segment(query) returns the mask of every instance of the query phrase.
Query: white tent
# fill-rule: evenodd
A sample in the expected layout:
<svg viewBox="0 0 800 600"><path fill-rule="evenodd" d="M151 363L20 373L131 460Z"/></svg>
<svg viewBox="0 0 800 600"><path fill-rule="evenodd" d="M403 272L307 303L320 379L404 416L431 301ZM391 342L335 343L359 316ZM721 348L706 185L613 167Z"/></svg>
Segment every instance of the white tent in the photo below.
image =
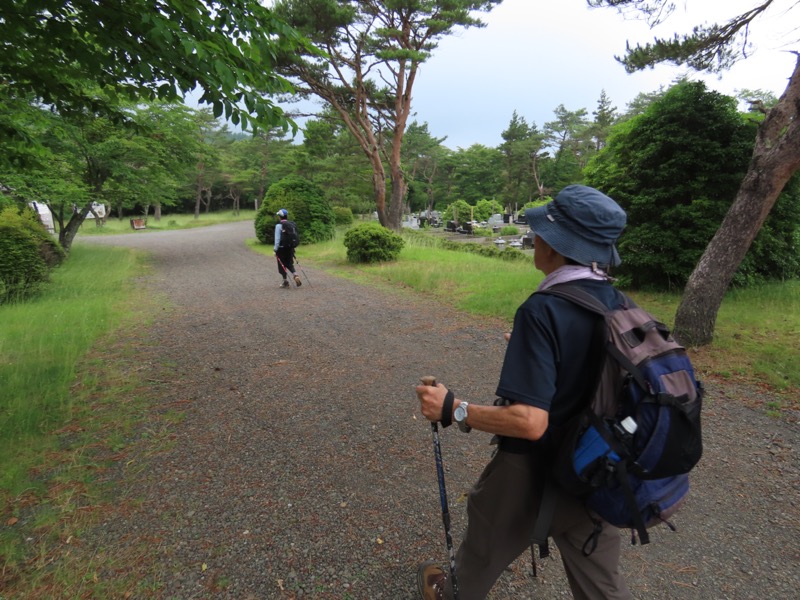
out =
<svg viewBox="0 0 800 600"><path fill-rule="evenodd" d="M30 207L37 212L40 220L50 234L54 234L55 232L54 221L52 213L46 204L33 201L29 203Z"/></svg>

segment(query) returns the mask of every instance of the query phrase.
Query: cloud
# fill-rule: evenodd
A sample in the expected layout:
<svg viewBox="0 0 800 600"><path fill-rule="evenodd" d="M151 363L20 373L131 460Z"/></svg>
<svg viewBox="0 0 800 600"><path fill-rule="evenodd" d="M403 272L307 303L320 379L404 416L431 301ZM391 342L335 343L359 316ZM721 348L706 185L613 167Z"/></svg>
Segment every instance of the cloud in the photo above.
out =
<svg viewBox="0 0 800 600"><path fill-rule="evenodd" d="M688 33L694 25L723 19L753 6L755 0L694 0L683 5L658 29L651 31L643 21L625 19L613 9L589 9L584 0L562 0L558 3L527 0L506 0L490 13L482 15L487 27L471 29L443 38L430 59L422 65L414 90L412 105L416 121L428 123L432 136L448 136L445 145L465 148L475 143L496 147L514 111L540 127L553 118L553 110L562 103L568 110L586 109L591 115L603 89L620 111L639 94L667 87L678 77L685 75L704 80L710 88L732 95L739 89L763 89L781 95L794 66L794 56L786 51L786 37L780 45L774 41L779 21L774 14L754 28L751 40L758 45L756 53L721 76L698 75L684 68L664 66L629 75L613 57L624 53L626 41L645 44L656 36L671 37L674 32Z"/></svg>

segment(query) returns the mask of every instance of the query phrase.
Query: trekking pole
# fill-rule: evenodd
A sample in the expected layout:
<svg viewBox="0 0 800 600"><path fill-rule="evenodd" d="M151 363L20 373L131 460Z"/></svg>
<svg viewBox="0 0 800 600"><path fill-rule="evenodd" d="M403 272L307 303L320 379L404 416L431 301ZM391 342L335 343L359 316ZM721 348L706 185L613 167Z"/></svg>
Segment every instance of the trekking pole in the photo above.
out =
<svg viewBox="0 0 800 600"><path fill-rule="evenodd" d="M310 282L305 272L299 262L297 261L296 254L294 254L294 260L298 267L301 271L306 279L309 286L309 287L313 287Z"/></svg>
<svg viewBox="0 0 800 600"><path fill-rule="evenodd" d="M444 527L447 547L449 555L452 586L454 600L458 600L458 588L455 567L455 555L450 528L450 518L445 485L442 457L439 436L438 424L435 420L431 425L435 458L439 489L443 523ZM423 385L430 386L436 386L436 381L434 376L426 376L421 378Z"/></svg>
<svg viewBox="0 0 800 600"><path fill-rule="evenodd" d="M275 254L275 256L278 262L283 268L285 273L289 276L290 272L285 266L277 254ZM297 287L297 285L292 278L295 287ZM286 280L290 279L287 276Z"/></svg>

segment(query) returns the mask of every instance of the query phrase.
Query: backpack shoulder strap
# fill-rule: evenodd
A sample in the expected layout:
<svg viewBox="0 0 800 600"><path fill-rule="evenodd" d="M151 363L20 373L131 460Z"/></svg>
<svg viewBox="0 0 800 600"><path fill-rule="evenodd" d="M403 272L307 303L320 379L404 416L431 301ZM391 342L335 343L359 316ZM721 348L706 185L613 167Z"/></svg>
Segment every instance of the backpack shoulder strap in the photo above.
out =
<svg viewBox="0 0 800 600"><path fill-rule="evenodd" d="M550 472L543 471L544 480L543 493L539 510L531 538L532 544L539 545L539 557L543 558L549 555L548 539L553 518L555 513L558 495L556 485ZM537 293L549 294L560 297L602 317L598 322L595 334L601 343L601 347L605 348L606 344L602 342L605 337L606 322L605 318L610 311L603 303L584 290L576 286L568 284L560 284ZM596 381L586 402L586 407L581 414L586 414L592 417L593 413L589 407L589 401L593 397L602 373L599 369L595 377ZM600 359L597 364L602 365L604 361Z"/></svg>
<svg viewBox="0 0 800 600"><path fill-rule="evenodd" d="M568 284L560 284L539 293L548 293L566 299L590 311L606 316L612 311L604 306L600 301L584 290ZM620 349L612 343L608 343L605 347L609 354L629 373L634 377L641 388L648 391L649 387L643 374ZM624 309L639 308L627 295L623 294L624 302Z"/></svg>
<svg viewBox="0 0 800 600"><path fill-rule="evenodd" d="M605 317L611 310L607 307L595 297L583 289L577 286L567 283L559 284L537 293L553 295L567 300L590 311ZM631 306L632 302L627 296L623 294L626 309Z"/></svg>

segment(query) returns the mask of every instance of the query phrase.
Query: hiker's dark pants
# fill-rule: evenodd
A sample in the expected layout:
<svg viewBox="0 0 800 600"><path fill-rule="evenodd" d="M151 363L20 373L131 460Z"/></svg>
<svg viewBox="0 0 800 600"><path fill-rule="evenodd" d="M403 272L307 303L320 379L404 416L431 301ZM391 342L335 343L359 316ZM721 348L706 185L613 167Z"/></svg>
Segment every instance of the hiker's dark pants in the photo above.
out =
<svg viewBox="0 0 800 600"><path fill-rule="evenodd" d="M484 599L506 567L530 546L541 494L541 483L537 485L534 460L531 454L517 454L499 451L492 459L469 494L467 506L468 524L464 539L456 553L456 571L460 600ZM599 537L597 547L589 557L582 556L582 546L593 530L594 526L585 509L577 500L565 494L560 494L556 504L556 510L551 528L551 535L560 552L574 598L578 600L628 600L632 597L619 572L620 546L620 534L618 529L605 523ZM452 590L448 588L446 596L452 599Z"/></svg>
<svg viewBox="0 0 800 600"><path fill-rule="evenodd" d="M293 261L294 253L294 249L290 248L279 248L277 252L277 261L278 271L285 280L287 276L287 270L293 274L295 273Z"/></svg>

